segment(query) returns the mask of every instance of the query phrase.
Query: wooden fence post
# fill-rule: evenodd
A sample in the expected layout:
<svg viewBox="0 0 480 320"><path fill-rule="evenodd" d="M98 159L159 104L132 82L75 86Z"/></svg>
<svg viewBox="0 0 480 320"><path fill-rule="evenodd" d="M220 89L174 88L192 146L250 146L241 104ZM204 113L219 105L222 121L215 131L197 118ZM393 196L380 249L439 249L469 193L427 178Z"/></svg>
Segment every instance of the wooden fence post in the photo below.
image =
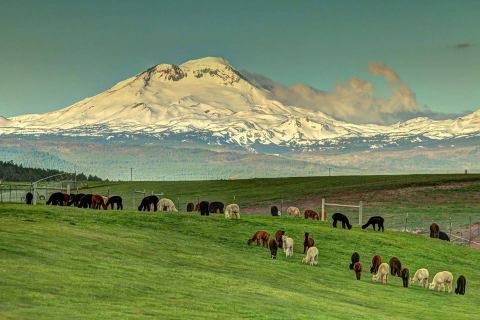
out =
<svg viewBox="0 0 480 320"><path fill-rule="evenodd" d="M322 198L321 216L322 221L325 221L326 220L325 213L325 200L326 199Z"/></svg>
<svg viewBox="0 0 480 320"><path fill-rule="evenodd" d="M363 201L360 201L359 204L359 225L362 225L363 215Z"/></svg>

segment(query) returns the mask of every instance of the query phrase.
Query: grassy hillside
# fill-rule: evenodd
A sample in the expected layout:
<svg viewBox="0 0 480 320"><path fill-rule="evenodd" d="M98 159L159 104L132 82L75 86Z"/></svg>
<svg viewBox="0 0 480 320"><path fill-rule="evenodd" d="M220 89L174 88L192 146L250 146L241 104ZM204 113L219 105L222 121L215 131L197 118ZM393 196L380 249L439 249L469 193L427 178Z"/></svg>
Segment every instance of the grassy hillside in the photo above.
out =
<svg viewBox="0 0 480 320"><path fill-rule="evenodd" d="M332 228L325 223L292 218L244 215L240 221L225 221L222 216L203 217L184 213L169 213L142 214L132 211L92 211L73 208L29 207L21 205L0 205L0 319L100 319L116 318L171 319L207 319L244 318L267 319L329 319L438 319L439 315L456 319L475 319L478 315L478 302L480 298L478 262L480 258L480 251L449 243L397 232L374 233L355 228L349 231ZM450 270L456 278L462 273L468 279L466 296L435 292L417 287L402 288L401 279L391 277L387 286L371 282L368 270L374 254L380 254L385 261L396 255L412 272L421 267L428 268L432 276L439 271ZM293 258L286 259L281 253L277 261L270 259L267 249L245 244L254 231L264 228L272 233L279 228L283 228L296 242ZM320 252L319 265L314 267L301 265L303 231L310 231ZM360 281L356 281L353 271L347 270L352 251L359 251L365 270Z"/></svg>

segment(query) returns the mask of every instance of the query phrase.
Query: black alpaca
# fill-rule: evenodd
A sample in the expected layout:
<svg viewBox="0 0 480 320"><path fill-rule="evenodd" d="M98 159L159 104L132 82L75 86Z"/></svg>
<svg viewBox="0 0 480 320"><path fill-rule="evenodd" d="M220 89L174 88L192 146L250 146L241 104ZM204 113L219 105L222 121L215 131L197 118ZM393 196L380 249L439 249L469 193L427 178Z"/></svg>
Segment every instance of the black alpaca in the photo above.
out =
<svg viewBox="0 0 480 320"><path fill-rule="evenodd" d="M218 202L214 201L209 204L209 213L219 213L223 214L224 212L224 204L222 202Z"/></svg>
<svg viewBox="0 0 480 320"><path fill-rule="evenodd" d="M159 199L157 196L153 195L149 196L146 196L146 197L142 199L141 203L138 208L138 211L151 211L151 207L153 204L153 211L155 211L155 213L158 209L158 205Z"/></svg>
<svg viewBox="0 0 480 320"><path fill-rule="evenodd" d="M209 202L207 201L201 201L199 205L199 209L202 216L209 216Z"/></svg>
<svg viewBox="0 0 480 320"><path fill-rule="evenodd" d="M362 226L362 229L364 229L368 228L368 226L372 225L375 232L375 226L378 225L378 231L384 231L384 218L380 216L374 216L369 219L367 223Z"/></svg>
<svg viewBox="0 0 480 320"><path fill-rule="evenodd" d="M271 215L274 216L278 216L279 211L277 206L272 206L271 209Z"/></svg>
<svg viewBox="0 0 480 320"><path fill-rule="evenodd" d="M401 277L403 282L403 286L404 288L408 288L409 280L409 269L407 268L403 268L402 270L401 268L400 277Z"/></svg>
<svg viewBox="0 0 480 320"><path fill-rule="evenodd" d="M87 194L83 195L78 203L77 207L80 208L91 208L92 206L92 194Z"/></svg>
<svg viewBox="0 0 480 320"><path fill-rule="evenodd" d="M389 262L390 268L390 272L392 276L399 276L400 278L401 274L402 266L400 261L398 258L394 257L392 257Z"/></svg>
<svg viewBox="0 0 480 320"><path fill-rule="evenodd" d="M342 223L342 228L345 229L345 227L348 227L349 231L352 227L352 225L350 224L348 219L344 214L340 213L336 213L332 216L333 222L333 227L336 228L337 226L337 221L341 221Z"/></svg>
<svg viewBox="0 0 480 320"><path fill-rule="evenodd" d="M192 212L194 211L194 207L195 207L193 203L188 203L187 206L187 212Z"/></svg>
<svg viewBox="0 0 480 320"><path fill-rule="evenodd" d="M462 275L457 279L457 286L455 290L456 295L457 294L464 295L465 293L466 282L466 278Z"/></svg>
<svg viewBox="0 0 480 320"><path fill-rule="evenodd" d="M450 241L450 239L448 235L446 235L448 234L442 231L439 231L439 239L447 241Z"/></svg>
<svg viewBox="0 0 480 320"><path fill-rule="evenodd" d="M351 257L351 264L349 265L349 269L351 270L355 269L354 268L355 263L360 261L360 257L358 253L356 252L354 252Z"/></svg>
<svg viewBox="0 0 480 320"><path fill-rule="evenodd" d="M119 196L113 196L109 197L106 204L105 203L105 208L107 208L110 206L113 211L114 208L115 203L117 206L117 210L123 210L123 199Z"/></svg>
<svg viewBox="0 0 480 320"><path fill-rule="evenodd" d="M83 196L85 196L85 194L81 193L79 194L72 194L70 195L70 199L67 205L70 206L72 205L76 207L78 206Z"/></svg>
<svg viewBox="0 0 480 320"><path fill-rule="evenodd" d="M60 192L56 192L56 193L51 194L46 204L49 205L58 205L63 206L65 201L65 194L64 194Z"/></svg>
<svg viewBox="0 0 480 320"><path fill-rule="evenodd" d="M26 204L28 205L32 205L33 201L33 194L30 192L29 191L26 195L25 200L26 200Z"/></svg>

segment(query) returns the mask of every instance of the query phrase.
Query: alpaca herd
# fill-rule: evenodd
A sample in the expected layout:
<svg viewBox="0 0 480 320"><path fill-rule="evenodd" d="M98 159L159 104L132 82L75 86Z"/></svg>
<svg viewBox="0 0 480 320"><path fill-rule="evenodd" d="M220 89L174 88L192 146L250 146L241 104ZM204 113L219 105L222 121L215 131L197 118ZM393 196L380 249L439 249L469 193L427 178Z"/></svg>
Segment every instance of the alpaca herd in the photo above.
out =
<svg viewBox="0 0 480 320"><path fill-rule="evenodd" d="M119 196L113 196L107 197L96 194L69 194L60 192L52 193L46 203L47 205L64 206L72 206L80 208L102 209L107 210L109 206L113 210L116 205L117 210L123 210L123 199Z"/></svg>

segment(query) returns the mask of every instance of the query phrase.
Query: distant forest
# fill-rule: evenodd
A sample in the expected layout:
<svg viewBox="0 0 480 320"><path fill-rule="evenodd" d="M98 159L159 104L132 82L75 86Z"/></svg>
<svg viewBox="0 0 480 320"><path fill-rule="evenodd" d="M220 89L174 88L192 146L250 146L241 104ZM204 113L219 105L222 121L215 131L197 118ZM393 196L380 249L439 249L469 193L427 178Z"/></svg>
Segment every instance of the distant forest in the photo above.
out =
<svg viewBox="0 0 480 320"><path fill-rule="evenodd" d="M73 179L74 175L73 173L69 173L57 170L24 167L16 164L11 161L6 162L0 161L0 181L21 182L33 182L49 176L60 174L64 174L69 175ZM100 177L89 175L88 176L83 173L77 173L77 181L103 181ZM65 180L65 176L61 176L58 180Z"/></svg>

